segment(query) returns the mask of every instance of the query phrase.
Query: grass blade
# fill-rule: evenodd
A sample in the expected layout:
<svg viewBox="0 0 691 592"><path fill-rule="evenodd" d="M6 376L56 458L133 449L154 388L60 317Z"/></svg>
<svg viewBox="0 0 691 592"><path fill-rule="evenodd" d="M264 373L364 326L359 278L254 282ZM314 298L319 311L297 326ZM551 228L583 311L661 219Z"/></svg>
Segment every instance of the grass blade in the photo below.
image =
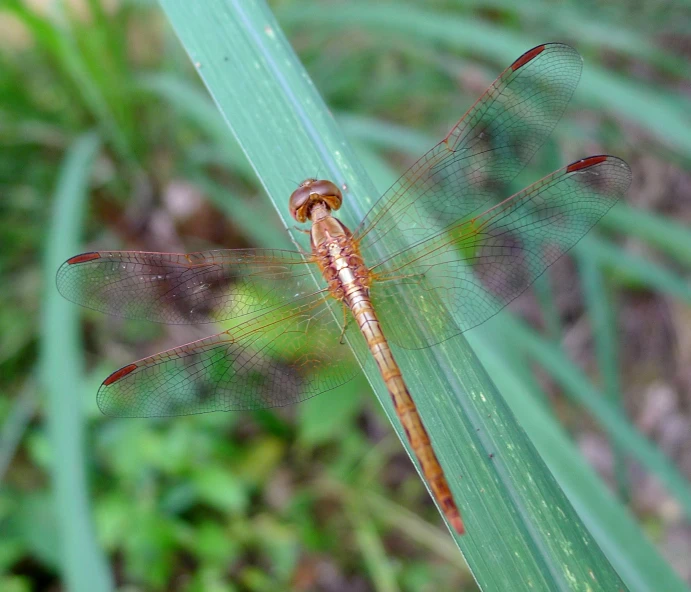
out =
<svg viewBox="0 0 691 592"><path fill-rule="evenodd" d="M607 289L606 282L601 269L593 259L582 255L578 257L580 251L576 250L591 329L594 336L596 357L603 384L603 388L609 401L621 411L624 411L623 397L620 380L618 346L616 335L616 317L612 300L613 297ZM613 447L616 480L620 498L627 504L630 498L630 484L626 465L627 459L624 453L615 443Z"/></svg>
<svg viewBox="0 0 691 592"><path fill-rule="evenodd" d="M688 503L690 491L684 478L659 450L648 442L615 407L602 400L604 396L595 389L551 339L539 336L513 317L510 311L504 312L468 334L468 339L559 483L600 546L631 590L654 592L658 590L684 591L688 589L656 550L625 508L612 497L607 488L588 466L552 413L530 367L534 360L559 383L566 395L592 415L620 448L654 474L682 504ZM362 149L357 152L365 158L378 186L387 188L397 176L384 162L371 152ZM579 244L576 249L580 258L590 258L590 253ZM518 364L509 362L519 355Z"/></svg>
<svg viewBox="0 0 691 592"><path fill-rule="evenodd" d="M663 453L642 436L596 388L590 383L585 375L571 362L555 349L553 343L542 338L523 323L507 316L502 327L505 336L520 344L530 356L539 362L562 387L567 395L585 407L607 431L613 441L632 455L650 471L656 475L672 495L678 500L687 516L691 517L691 487L685 478L666 457Z"/></svg>
<svg viewBox="0 0 691 592"><path fill-rule="evenodd" d="M24 387L18 398L13 402L12 409L7 416L0 432L0 484L2 484L8 468L13 458L27 427L36 411L35 384L31 380Z"/></svg>
<svg viewBox="0 0 691 592"><path fill-rule="evenodd" d="M404 11L396 2L373 5L368 2L354 1L347 4L318 6L301 2L286 8L279 13L286 24L297 26L330 27L337 31L352 25L379 35L384 33L405 38L408 44L417 42L426 46L442 45L493 61L502 66L508 64L528 48L547 40L510 32L503 28L474 17L460 17L407 5ZM686 155L691 157L691 127L686 116L688 108L668 95L624 78L591 63L584 71L573 101L585 101L592 107L628 118L645 129L662 143Z"/></svg>
<svg viewBox="0 0 691 592"><path fill-rule="evenodd" d="M54 60L62 77L72 85L74 94L90 112L121 157L128 163L134 163L134 154L126 136L122 131L112 112L107 100L89 72L83 56L76 47L74 38L66 26L59 26L39 16L23 3L16 0L9 0L6 8L12 11L30 31L37 45L45 54L47 60Z"/></svg>
<svg viewBox="0 0 691 592"><path fill-rule="evenodd" d="M587 585L592 590L617 590L626 588L576 514L466 342L457 338L436 348L414 352L395 352L464 513L469 534L458 542L481 588L496 590L581 590ZM256 0L209 0L202 5L180 0L160 0L163 7L221 111L263 183L281 217L288 227L287 197L299 179L318 173L348 187L347 202L341 217L349 226L358 221L377 194L264 4ZM390 401L378 375L369 366L364 369L396 430L401 434ZM304 237L290 229L295 242L304 245Z"/></svg>
<svg viewBox="0 0 691 592"><path fill-rule="evenodd" d="M78 251L80 230L92 166L100 145L100 139L94 134L87 134L76 141L64 161L53 200L53 222L47 242L44 263L45 296L41 339L42 353L42 378L47 397L47 425L53 453L52 478L60 533L63 544L61 549L63 577L69 589L76 592L99 592L113 589L112 583L105 558L101 555L96 541L89 511L90 506L85 469L83 407L83 368L78 325L78 309L61 297L55 288L55 273L61 263L69 256Z"/></svg>
<svg viewBox="0 0 691 592"><path fill-rule="evenodd" d="M617 204L602 221L603 225L607 227L630 236L635 236L664 251L685 265L691 265L691 232L688 227L669 218L622 204Z"/></svg>
<svg viewBox="0 0 691 592"><path fill-rule="evenodd" d="M579 244L577 249L587 249L589 256L595 259L599 265L608 267L628 280L648 287L653 290L668 294L687 304L691 303L691 288L686 280L666 268L628 252L616 245L600 238L594 234L589 234Z"/></svg>
<svg viewBox="0 0 691 592"><path fill-rule="evenodd" d="M630 589L640 592L657 592L661 590L672 592L689 592L687 587L664 560L627 510L614 497L588 464L567 434L518 374L507 368L494 343L498 340L505 340L505 321L498 318L487 323L485 327L471 333L470 340L484 365L495 379L511 407L586 525ZM555 352L554 345L545 339L545 348Z"/></svg>

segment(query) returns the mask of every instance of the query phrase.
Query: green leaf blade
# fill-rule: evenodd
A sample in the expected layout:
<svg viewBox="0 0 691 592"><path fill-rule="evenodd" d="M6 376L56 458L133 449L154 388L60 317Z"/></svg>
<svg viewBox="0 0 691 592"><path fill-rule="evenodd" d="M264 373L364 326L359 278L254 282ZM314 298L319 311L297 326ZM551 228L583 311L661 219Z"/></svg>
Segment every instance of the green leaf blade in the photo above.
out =
<svg viewBox="0 0 691 592"><path fill-rule="evenodd" d="M77 592L102 592L112 590L113 586L107 563L96 543L88 498L87 478L85 473L83 385L83 363L78 325L78 309L61 297L55 288L55 272L64 259L77 251L82 220L92 166L100 145L100 139L94 134L86 134L77 139L65 159L54 197L53 225L48 238L44 263L44 276L47 295L44 303L42 345L42 377L47 397L47 414L48 430L54 456L51 465L58 526L63 543L61 550L61 566L68 588Z"/></svg>
<svg viewBox="0 0 691 592"><path fill-rule="evenodd" d="M621 590L625 587L575 513L466 342L461 337L425 351L394 351L464 515L469 534L458 541L481 588L495 590ZM341 219L353 228L378 196L263 2L213 0L196 6L181 0L161 0L162 5L222 113L259 176L286 226L293 227L287 211L287 199L298 181L317 172L348 188ZM364 370L400 437L401 431L382 381L370 363ZM295 242L304 246L304 237L291 230Z"/></svg>

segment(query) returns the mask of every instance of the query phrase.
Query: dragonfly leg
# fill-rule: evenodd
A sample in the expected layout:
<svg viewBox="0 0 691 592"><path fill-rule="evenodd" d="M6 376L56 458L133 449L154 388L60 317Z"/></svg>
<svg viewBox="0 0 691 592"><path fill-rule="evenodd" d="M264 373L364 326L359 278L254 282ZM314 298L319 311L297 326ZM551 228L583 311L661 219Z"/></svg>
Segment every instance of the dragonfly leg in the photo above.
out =
<svg viewBox="0 0 691 592"><path fill-rule="evenodd" d="M348 321L349 323L347 312L347 308L344 304L343 309L343 325L339 341L339 344L342 345L345 343L345 339L344 341L346 331L348 326Z"/></svg>

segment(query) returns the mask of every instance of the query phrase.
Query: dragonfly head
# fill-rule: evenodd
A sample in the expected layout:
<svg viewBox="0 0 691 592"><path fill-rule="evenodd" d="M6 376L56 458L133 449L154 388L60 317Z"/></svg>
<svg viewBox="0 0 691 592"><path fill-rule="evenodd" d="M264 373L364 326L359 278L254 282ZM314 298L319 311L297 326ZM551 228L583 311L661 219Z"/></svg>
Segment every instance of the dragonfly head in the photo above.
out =
<svg viewBox="0 0 691 592"><path fill-rule="evenodd" d="M302 182L298 188L292 193L289 203L289 208L291 216L298 222L303 223L310 217L310 211L314 205L320 203L325 204L329 210L336 210L340 208L342 201L342 194L339 188L333 182L326 180L320 180L309 178Z"/></svg>

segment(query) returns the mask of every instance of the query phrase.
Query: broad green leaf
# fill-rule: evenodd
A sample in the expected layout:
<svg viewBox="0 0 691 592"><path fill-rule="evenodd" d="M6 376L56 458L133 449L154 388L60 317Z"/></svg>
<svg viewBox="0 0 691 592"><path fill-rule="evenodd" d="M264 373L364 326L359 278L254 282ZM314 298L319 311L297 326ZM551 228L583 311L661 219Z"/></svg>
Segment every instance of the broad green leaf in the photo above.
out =
<svg viewBox="0 0 691 592"><path fill-rule="evenodd" d="M464 514L468 535L457 540L479 585L486 590L622 590L626 588L576 514L465 340L459 337L424 351L394 351ZM295 231L287 212L287 199L298 180L318 172L347 188L341 219L352 227L378 196L265 5L257 0L209 0L201 4L177 0L160 0L166 14L296 242L304 244L304 237ZM363 368L400 437L401 432L388 395L371 363ZM420 330L401 317L408 331Z"/></svg>

